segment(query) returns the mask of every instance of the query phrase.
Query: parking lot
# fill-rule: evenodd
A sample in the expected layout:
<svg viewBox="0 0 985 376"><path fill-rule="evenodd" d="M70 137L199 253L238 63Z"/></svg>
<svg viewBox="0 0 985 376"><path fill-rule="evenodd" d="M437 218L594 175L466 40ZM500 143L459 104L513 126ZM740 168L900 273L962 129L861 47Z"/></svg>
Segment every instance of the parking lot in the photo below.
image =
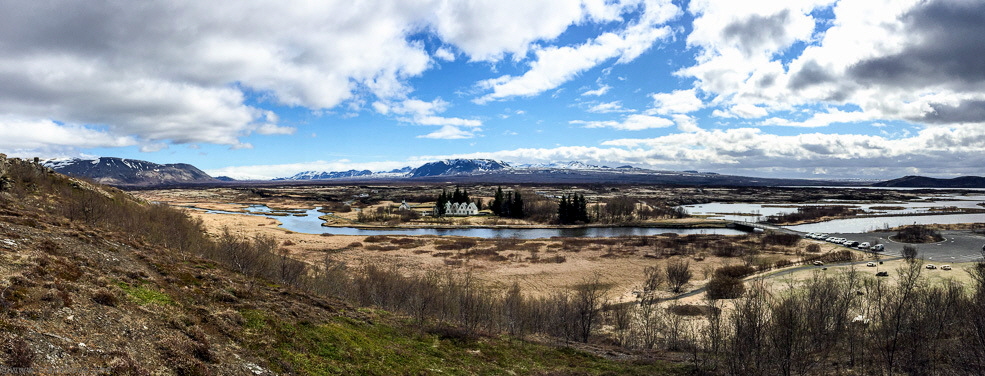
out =
<svg viewBox="0 0 985 376"><path fill-rule="evenodd" d="M985 236L967 231L941 231L941 235L946 239L942 242L921 244L910 244L918 248L918 258L937 263L956 263L982 261L982 249L985 244ZM833 237L842 237L851 240L873 244L884 244L885 250L879 254L890 256L900 256L905 243L900 243L890 240L888 236L895 235L895 232L872 232L870 233L856 234L850 233L828 234Z"/></svg>

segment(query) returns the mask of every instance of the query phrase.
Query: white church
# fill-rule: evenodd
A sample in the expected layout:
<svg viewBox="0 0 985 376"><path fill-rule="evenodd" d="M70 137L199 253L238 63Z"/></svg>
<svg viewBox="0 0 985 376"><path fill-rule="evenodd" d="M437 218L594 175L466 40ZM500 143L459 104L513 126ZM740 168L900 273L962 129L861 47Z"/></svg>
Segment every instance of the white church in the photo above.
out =
<svg viewBox="0 0 985 376"><path fill-rule="evenodd" d="M444 215L449 216L467 216L478 215L479 211L477 207L474 203L456 203L446 202L445 205ZM435 214L437 214L438 209L436 206L435 210Z"/></svg>

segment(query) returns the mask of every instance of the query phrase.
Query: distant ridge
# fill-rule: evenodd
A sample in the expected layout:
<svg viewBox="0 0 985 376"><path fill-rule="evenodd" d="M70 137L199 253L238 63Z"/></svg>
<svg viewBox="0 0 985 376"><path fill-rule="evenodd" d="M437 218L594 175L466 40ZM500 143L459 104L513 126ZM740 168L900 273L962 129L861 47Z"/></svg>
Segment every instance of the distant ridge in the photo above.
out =
<svg viewBox="0 0 985 376"><path fill-rule="evenodd" d="M449 159L442 161L427 163L411 171L407 176L412 177L445 176L454 175L464 175L504 170L511 167L505 162L497 161L489 159Z"/></svg>
<svg viewBox="0 0 985 376"><path fill-rule="evenodd" d="M53 159L44 161L44 165L62 174L85 177L103 184L123 186L148 186L187 183L205 183L218 181L196 167L189 164L180 163L164 165L146 161L111 157L101 157L90 159L75 158L63 159Z"/></svg>
<svg viewBox="0 0 985 376"><path fill-rule="evenodd" d="M948 179L943 179L920 176L905 176L905 177L894 179L873 184L873 186L884 187L930 188L985 188L985 177L973 176L965 176Z"/></svg>
<svg viewBox="0 0 985 376"><path fill-rule="evenodd" d="M305 171L294 175L294 176L283 178L276 178L272 180L320 180L331 179L348 178L372 175L374 173L369 170L356 170L352 170L337 172L327 172Z"/></svg>
<svg viewBox="0 0 985 376"><path fill-rule="evenodd" d="M427 163L416 168L407 167L386 172L376 172L351 170L338 172L303 172L290 177L273 179L277 181L295 181L300 182L318 180L354 182L376 182L399 181L479 183L498 184L583 184L647 184L745 186L842 186L864 185L859 182L827 181L800 179L762 178L718 174L713 172L683 171L660 171L625 165L616 167L598 166L575 161L512 165L506 162L489 159L449 159Z"/></svg>

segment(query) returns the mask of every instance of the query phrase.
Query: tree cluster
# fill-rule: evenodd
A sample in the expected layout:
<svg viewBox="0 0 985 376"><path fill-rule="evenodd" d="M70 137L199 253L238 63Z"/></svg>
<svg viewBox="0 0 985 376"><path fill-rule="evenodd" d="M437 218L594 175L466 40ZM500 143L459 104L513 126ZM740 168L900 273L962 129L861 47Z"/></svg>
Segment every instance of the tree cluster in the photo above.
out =
<svg viewBox="0 0 985 376"><path fill-rule="evenodd" d="M524 206L524 202L519 191L515 191L504 193L501 187L498 187L493 200L490 206L490 210L495 214L501 217L514 218L525 218Z"/></svg>
<svg viewBox="0 0 985 376"><path fill-rule="evenodd" d="M455 190L450 196L444 189L439 195L436 200L436 216L443 216L445 213L445 203L463 203L467 204L472 202L467 190L463 190L458 187ZM478 201L476 206L481 205L481 201Z"/></svg>
<svg viewBox="0 0 985 376"><path fill-rule="evenodd" d="M558 221L560 224L589 223L589 218L587 208L587 204L584 195L571 194L566 196L562 195L558 207Z"/></svg>

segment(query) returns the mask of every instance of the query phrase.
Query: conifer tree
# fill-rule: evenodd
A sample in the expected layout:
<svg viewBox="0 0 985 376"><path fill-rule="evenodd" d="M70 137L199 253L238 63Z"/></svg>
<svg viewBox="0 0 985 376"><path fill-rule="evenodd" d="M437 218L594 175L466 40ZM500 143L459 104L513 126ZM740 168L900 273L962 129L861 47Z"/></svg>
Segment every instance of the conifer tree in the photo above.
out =
<svg viewBox="0 0 985 376"><path fill-rule="evenodd" d="M456 188L452 196L451 202L455 203L459 203L463 202L462 195L460 188L456 186Z"/></svg>
<svg viewBox="0 0 985 376"><path fill-rule="evenodd" d="M445 215L445 205L448 201L448 196L444 189L438 197L436 201L436 216L440 217Z"/></svg>
<svg viewBox="0 0 985 376"><path fill-rule="evenodd" d="M559 203L558 210L558 220L560 224L570 224L570 211L569 207L568 196L562 195Z"/></svg>
<svg viewBox="0 0 985 376"><path fill-rule="evenodd" d="M504 194L501 187L497 187L497 190L494 196L494 198L490 205L490 210L495 214L499 216L503 216L502 209L504 201Z"/></svg>
<svg viewBox="0 0 985 376"><path fill-rule="evenodd" d="M514 218L524 218L523 200L519 190L515 191L515 192L511 201L511 205L510 216Z"/></svg>

